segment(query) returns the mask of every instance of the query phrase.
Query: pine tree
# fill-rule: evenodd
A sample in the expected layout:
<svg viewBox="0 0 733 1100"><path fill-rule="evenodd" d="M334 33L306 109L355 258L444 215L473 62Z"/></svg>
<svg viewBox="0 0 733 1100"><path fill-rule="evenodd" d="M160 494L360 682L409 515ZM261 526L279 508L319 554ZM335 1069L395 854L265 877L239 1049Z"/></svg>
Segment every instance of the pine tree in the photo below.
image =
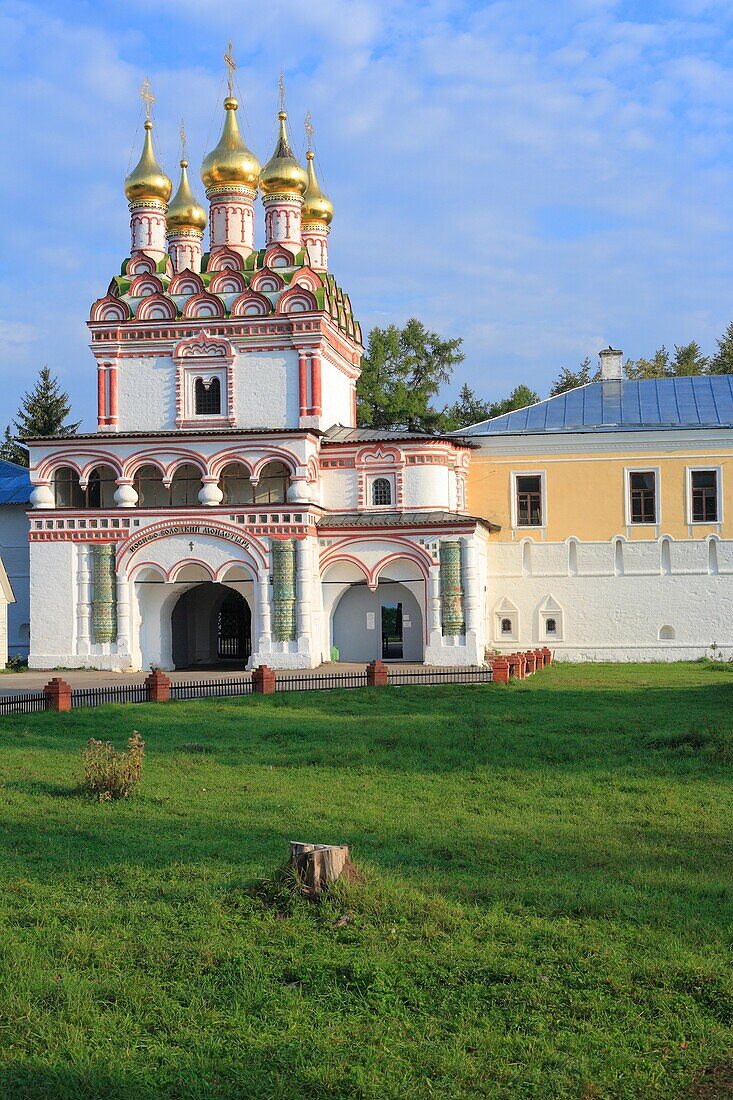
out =
<svg viewBox="0 0 733 1100"><path fill-rule="evenodd" d="M627 377L634 380L666 377L672 373L668 351L663 344L654 354L651 359L641 358L635 361L630 360L625 363L624 370Z"/></svg>
<svg viewBox="0 0 733 1100"><path fill-rule="evenodd" d="M700 348L696 341L692 341L687 345L675 346L675 354L671 364L671 374L677 376L701 375L707 373L709 359L703 355Z"/></svg>
<svg viewBox="0 0 733 1100"><path fill-rule="evenodd" d="M28 466L28 455L24 448L13 437L22 439L36 437L59 436L70 436L76 433L80 422L69 424L64 423L70 412L69 396L60 389L57 378L52 377L49 367L45 365L40 370L37 382L32 390L25 395L16 417L6 429L3 442L0 446L0 457L24 466Z"/></svg>
<svg viewBox="0 0 733 1100"><path fill-rule="evenodd" d="M717 341L718 349L715 355L710 361L708 368L708 374L733 374L733 321L728 326L723 337Z"/></svg>
<svg viewBox="0 0 733 1100"><path fill-rule="evenodd" d="M570 390L587 384L592 380L590 371L591 367L591 360L587 357L580 366L579 370L576 372L571 371L567 368L563 368L560 374L551 388L549 394L550 397L556 396Z"/></svg>
<svg viewBox="0 0 733 1100"><path fill-rule="evenodd" d="M465 383L459 394L458 400L444 410L445 430L459 430L463 428L533 404L540 400L539 395L523 384L518 385L507 398L494 402L487 402L477 398L474 391Z"/></svg>

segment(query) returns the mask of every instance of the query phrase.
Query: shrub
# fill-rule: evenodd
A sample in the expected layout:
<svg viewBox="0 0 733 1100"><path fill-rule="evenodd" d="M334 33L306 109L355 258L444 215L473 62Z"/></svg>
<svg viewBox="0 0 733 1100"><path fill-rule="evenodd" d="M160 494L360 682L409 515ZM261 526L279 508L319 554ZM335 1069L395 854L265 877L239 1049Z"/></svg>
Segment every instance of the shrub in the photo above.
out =
<svg viewBox="0 0 733 1100"><path fill-rule="evenodd" d="M330 652L331 662L335 663L339 661L340 657L340 652L337 646L332 646Z"/></svg>
<svg viewBox="0 0 733 1100"><path fill-rule="evenodd" d="M138 731L133 731L133 735L128 741L128 751L117 751L109 741L103 742L92 737L83 751L84 773L84 787L97 797L98 801L107 801L130 797L140 782L144 752L144 743Z"/></svg>

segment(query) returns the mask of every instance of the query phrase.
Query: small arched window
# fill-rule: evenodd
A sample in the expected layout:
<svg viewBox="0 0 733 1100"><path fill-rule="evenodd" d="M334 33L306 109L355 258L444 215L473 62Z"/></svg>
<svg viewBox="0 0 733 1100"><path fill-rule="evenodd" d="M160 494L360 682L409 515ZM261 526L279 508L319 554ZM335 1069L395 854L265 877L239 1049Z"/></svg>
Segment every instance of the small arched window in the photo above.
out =
<svg viewBox="0 0 733 1100"><path fill-rule="evenodd" d="M75 469L71 467L64 466L58 468L54 473L53 482L54 486L55 508L81 508L85 506L85 497L79 483L79 475Z"/></svg>
<svg viewBox="0 0 733 1100"><path fill-rule="evenodd" d="M254 491L251 483L249 470L242 463L229 463L223 470L220 483L223 494L223 503L227 505L238 505L249 504L254 501Z"/></svg>
<svg viewBox="0 0 733 1100"><path fill-rule="evenodd" d="M133 487L138 497L138 506L146 508L165 507L170 504L170 491L163 483L163 475L157 467L151 464L146 464L139 467L134 474Z"/></svg>
<svg viewBox="0 0 733 1100"><path fill-rule="evenodd" d="M107 465L101 465L93 470L89 477L86 493L87 506L91 508L111 508L115 506L114 496L116 489L116 474L113 468Z"/></svg>
<svg viewBox="0 0 733 1100"><path fill-rule="evenodd" d="M202 488L201 472L195 464L189 463L182 463L176 470L171 483L171 502L174 507L196 505L200 503L198 495Z"/></svg>
<svg viewBox="0 0 733 1100"><path fill-rule="evenodd" d="M195 414L204 416L219 415L221 411L221 389L219 377L215 377L207 381L201 378L195 380Z"/></svg>
<svg viewBox="0 0 733 1100"><path fill-rule="evenodd" d="M392 489L390 481L386 478L380 477L374 480L372 484L372 505L379 506L390 505L392 502Z"/></svg>
<svg viewBox="0 0 733 1100"><path fill-rule="evenodd" d="M546 633L549 635L553 635L557 633L557 623L555 618L546 618Z"/></svg>
<svg viewBox="0 0 733 1100"><path fill-rule="evenodd" d="M501 623L501 634L512 634L513 630L511 618L502 618Z"/></svg>
<svg viewBox="0 0 733 1100"><path fill-rule="evenodd" d="M275 461L267 464L262 471L256 488L255 501L258 504L274 503L279 504L286 502L290 479L288 468L281 462Z"/></svg>

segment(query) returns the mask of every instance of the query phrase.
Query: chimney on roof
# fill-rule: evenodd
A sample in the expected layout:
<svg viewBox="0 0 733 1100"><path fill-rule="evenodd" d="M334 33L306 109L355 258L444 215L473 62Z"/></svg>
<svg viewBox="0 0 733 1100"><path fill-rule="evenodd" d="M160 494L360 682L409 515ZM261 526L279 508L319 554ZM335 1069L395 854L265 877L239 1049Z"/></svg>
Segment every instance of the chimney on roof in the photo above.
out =
<svg viewBox="0 0 733 1100"><path fill-rule="evenodd" d="M620 381L623 376L623 351L614 349L610 346L599 353L600 365L600 376L602 381Z"/></svg>

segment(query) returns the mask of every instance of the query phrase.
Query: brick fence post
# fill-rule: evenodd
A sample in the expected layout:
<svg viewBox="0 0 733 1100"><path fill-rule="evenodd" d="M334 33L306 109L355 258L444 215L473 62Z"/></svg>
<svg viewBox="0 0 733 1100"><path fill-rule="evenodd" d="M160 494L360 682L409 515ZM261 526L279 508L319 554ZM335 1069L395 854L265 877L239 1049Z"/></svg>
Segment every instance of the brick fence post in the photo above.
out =
<svg viewBox="0 0 733 1100"><path fill-rule="evenodd" d="M526 651L525 655L526 667L526 675L530 675L534 673L535 669L536 661L534 653L531 651Z"/></svg>
<svg viewBox="0 0 733 1100"><path fill-rule="evenodd" d="M62 679L58 677L54 677L44 688L45 701L46 709L56 712L67 712L71 710L71 694L72 690L70 685Z"/></svg>
<svg viewBox="0 0 733 1100"><path fill-rule="evenodd" d="M387 665L380 660L374 660L366 667L367 686L376 687L388 686L389 682L389 669Z"/></svg>
<svg viewBox="0 0 733 1100"><path fill-rule="evenodd" d="M276 693L276 680L275 671L264 665L260 665L255 668L252 675L252 686L253 693L268 695Z"/></svg>
<svg viewBox="0 0 733 1100"><path fill-rule="evenodd" d="M505 657L494 657L492 663L492 678L494 683L506 684L509 682L510 668L510 660Z"/></svg>
<svg viewBox="0 0 733 1100"><path fill-rule="evenodd" d="M552 652L549 648L545 647L543 649L545 666L550 665L553 659Z"/></svg>
<svg viewBox="0 0 733 1100"><path fill-rule="evenodd" d="M544 654L544 650L541 648L537 648L539 649L534 650L535 660L535 667L537 671L543 668L545 664Z"/></svg>
<svg viewBox="0 0 733 1100"><path fill-rule="evenodd" d="M170 701L171 689L171 680L159 669L154 669L146 678L144 682L146 689L148 701L156 703L165 702Z"/></svg>
<svg viewBox="0 0 733 1100"><path fill-rule="evenodd" d="M516 662L516 678L522 680L526 677L527 672L526 667L526 658L524 653L518 652L514 655Z"/></svg>

